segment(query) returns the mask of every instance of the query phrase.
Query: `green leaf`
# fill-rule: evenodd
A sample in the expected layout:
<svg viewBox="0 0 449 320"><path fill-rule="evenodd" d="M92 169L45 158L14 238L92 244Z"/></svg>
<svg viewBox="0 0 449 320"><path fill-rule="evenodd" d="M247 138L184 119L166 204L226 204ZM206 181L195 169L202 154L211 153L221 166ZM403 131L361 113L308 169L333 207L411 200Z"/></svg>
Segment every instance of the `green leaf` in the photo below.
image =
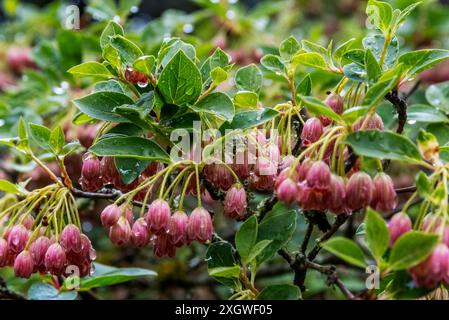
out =
<svg viewBox="0 0 449 320"><path fill-rule="evenodd" d="M385 32L389 29L392 20L393 14L393 9L389 3L373 0L369 0L367 7L366 12L372 24L373 24L381 30Z"/></svg>
<svg viewBox="0 0 449 320"><path fill-rule="evenodd" d="M446 115L439 111L434 107L422 104L416 104L408 106L407 111L407 120L412 121L430 123L448 123L449 119Z"/></svg>
<svg viewBox="0 0 449 320"><path fill-rule="evenodd" d="M233 248L228 242L220 241L214 243L210 245L206 253L206 258L208 269L208 271L217 268L230 267L234 267L236 263L233 254ZM215 277L216 280L222 283L227 286L232 287L236 286L234 279L230 279L221 277Z"/></svg>
<svg viewBox="0 0 449 320"><path fill-rule="evenodd" d="M366 77L366 70L362 67L359 65L355 63L351 63L344 66L343 69L345 76L354 81L360 82L364 82Z"/></svg>
<svg viewBox="0 0 449 320"><path fill-rule="evenodd" d="M28 138L28 132L27 134L26 124L22 116L21 116L19 120L18 127L18 135L19 139L23 140Z"/></svg>
<svg viewBox="0 0 449 320"><path fill-rule="evenodd" d="M23 193L20 189L20 187L6 180L2 179L0 179L0 191L4 191L4 192L13 194L17 194L19 195Z"/></svg>
<svg viewBox="0 0 449 320"><path fill-rule="evenodd" d="M356 39L354 38L351 39L343 43L339 46L338 46L334 52L333 57L337 62L341 63L341 60L344 55L347 51L349 51L353 44Z"/></svg>
<svg viewBox="0 0 449 320"><path fill-rule="evenodd" d="M335 255L345 261L355 266L363 268L367 267L364 254L362 250L358 244L351 240L343 237L334 237L321 244L324 249Z"/></svg>
<svg viewBox="0 0 449 320"><path fill-rule="evenodd" d="M368 208L366 212L365 221L365 239L367 243L369 248L378 262L381 259L388 247L389 241L389 234L387 226L384 220L380 214L370 208Z"/></svg>
<svg viewBox="0 0 449 320"><path fill-rule="evenodd" d="M373 53L377 60L379 61L382 54L385 39L383 35L376 34L374 35L365 37L362 41L365 49L370 49ZM385 58L384 65L385 69L388 69L392 67L396 64L397 57L399 52L399 46L397 38L393 37L390 44L389 44Z"/></svg>
<svg viewBox="0 0 449 320"><path fill-rule="evenodd" d="M214 92L202 99L195 105L195 109L206 114L214 116L227 121L232 121L234 114L234 105L232 101L225 93L219 92Z"/></svg>
<svg viewBox="0 0 449 320"><path fill-rule="evenodd" d="M201 67L201 74L203 82L207 83L210 78L210 74L213 69L219 67L225 70L229 63L231 59L229 55L219 48L217 48L212 55L208 58L206 60Z"/></svg>
<svg viewBox="0 0 449 320"><path fill-rule="evenodd" d="M166 67L169 62L179 51L183 51L188 58L193 62L195 62L196 56L196 52L195 47L190 44L184 42L184 41L175 38L174 42L161 49L158 54L158 58L161 62L162 67Z"/></svg>
<svg viewBox="0 0 449 320"><path fill-rule="evenodd" d="M301 96L300 98L306 107L308 112L313 115L316 116L325 116L331 119L341 123L343 122L341 116L334 112L328 105L324 103L320 100L314 97L310 96Z"/></svg>
<svg viewBox="0 0 449 320"><path fill-rule="evenodd" d="M272 243L272 240L262 240L257 243L252 247L248 256L246 259L246 261L250 263L256 259L264 250L266 247Z"/></svg>
<svg viewBox="0 0 449 320"><path fill-rule="evenodd" d="M103 64L97 62L91 61L93 62L86 62L79 65L73 67L68 70L67 72L72 74L76 76L91 76L95 77L108 78L112 76L112 75L109 71Z"/></svg>
<svg viewBox="0 0 449 320"><path fill-rule="evenodd" d="M51 132L49 140L49 144L53 151L56 155L59 155L65 143L65 138L64 133L61 127L59 126L58 126Z"/></svg>
<svg viewBox="0 0 449 320"><path fill-rule="evenodd" d="M301 48L299 43L294 36L291 36L286 39L282 41L279 48L279 52L282 59L286 61L289 61Z"/></svg>
<svg viewBox="0 0 449 320"><path fill-rule="evenodd" d="M151 140L140 137L120 137L113 137L105 138L100 140L92 146L91 146L89 150L98 156L111 156L119 158L132 158L146 160L160 161L166 163L170 163L170 159L169 156L158 144Z"/></svg>
<svg viewBox="0 0 449 320"><path fill-rule="evenodd" d="M260 92L262 85L262 74L259 68L254 64L249 65L241 68L236 72L235 79L236 85L239 90L248 91L252 91L258 93Z"/></svg>
<svg viewBox="0 0 449 320"><path fill-rule="evenodd" d="M398 59L398 63L402 63L406 68L410 77L425 70L446 59L449 57L449 50L433 49L425 49L423 50L419 50L407 52L401 55Z"/></svg>
<svg viewBox="0 0 449 320"><path fill-rule="evenodd" d="M343 56L345 60L344 61L348 60L351 62L355 63L360 66L364 68L365 66L365 56L366 54L364 50L360 49L353 49L348 51L343 55Z"/></svg>
<svg viewBox="0 0 449 320"><path fill-rule="evenodd" d="M104 81L96 82L94 88L93 92L105 91L109 91L121 93L125 93L121 84L116 80L107 80L109 81Z"/></svg>
<svg viewBox="0 0 449 320"><path fill-rule="evenodd" d="M376 58L370 49L367 49L365 55L365 66L367 73L367 79L370 84L372 84L376 83L380 76L382 72L381 68Z"/></svg>
<svg viewBox="0 0 449 320"><path fill-rule="evenodd" d="M260 62L265 68L279 75L284 75L286 71L285 65L284 64L280 59L279 57L271 54L270 54L263 56Z"/></svg>
<svg viewBox="0 0 449 320"><path fill-rule="evenodd" d="M118 50L116 49L109 43L110 44L107 44L103 50L102 55L104 59L110 63L110 65L118 69L122 67L122 63Z"/></svg>
<svg viewBox="0 0 449 320"><path fill-rule="evenodd" d="M123 36L124 32L122 26L117 23L113 21L109 21L107 25L103 31L100 37L100 45L103 50L111 41L115 36L119 35Z"/></svg>
<svg viewBox="0 0 449 320"><path fill-rule="evenodd" d="M152 70L156 59L154 56L150 55L146 55L138 58L134 61L133 66L134 69L143 73L147 75L151 75L152 74Z"/></svg>
<svg viewBox="0 0 449 320"><path fill-rule="evenodd" d="M253 109L258 109L258 96L256 93L248 91L240 91L235 94L233 100L236 110L242 109L244 110Z"/></svg>
<svg viewBox="0 0 449 320"><path fill-rule="evenodd" d="M384 159L397 160L409 162L416 162L421 160L421 156L416 145L406 137L389 131L367 130L352 133L348 135L345 141L347 143L351 146L356 154L363 156Z"/></svg>
<svg viewBox="0 0 449 320"><path fill-rule="evenodd" d="M75 291L65 292L61 292L50 284L42 282L36 282L29 288L27 296L29 300L75 300L77 297L77 292Z"/></svg>
<svg viewBox="0 0 449 320"><path fill-rule="evenodd" d="M365 115L368 111L369 108L365 106L357 106L348 109L343 112L342 117L346 123L351 124L353 123L361 117Z"/></svg>
<svg viewBox="0 0 449 320"><path fill-rule="evenodd" d="M235 266L227 267L221 267L213 268L208 270L210 276L224 278L238 278L240 274L240 266L236 265Z"/></svg>
<svg viewBox="0 0 449 320"><path fill-rule="evenodd" d="M52 151L52 149L50 145L50 139L51 131L47 127L31 123L29 124L30 132L30 133L32 137L41 148L47 151Z"/></svg>
<svg viewBox="0 0 449 320"><path fill-rule="evenodd" d="M122 122L128 122L128 121L114 112L114 108L122 105L129 104L134 104L133 100L128 96L124 94L116 92L101 91L90 94L82 98L74 100L75 105L77 106L79 110L93 118L105 121Z"/></svg>
<svg viewBox="0 0 449 320"><path fill-rule="evenodd" d="M257 243L264 240L269 240L273 241L257 256L257 263L260 264L264 261L271 258L280 249L288 243L293 235L296 227L296 221L297 215L296 211L282 204L278 203L274 207L264 218L260 223L258 230Z"/></svg>
<svg viewBox="0 0 449 320"><path fill-rule="evenodd" d="M91 276L81 279L79 291L85 291L100 287L109 286L117 284L144 277L154 276L158 275L154 271L146 269L140 268L121 268L115 269L110 272L104 273L96 276L95 274Z"/></svg>
<svg viewBox="0 0 449 320"><path fill-rule="evenodd" d="M433 189L432 185L429 178L423 171L419 171L415 179L416 183L416 187L418 194L422 197L429 197Z"/></svg>
<svg viewBox="0 0 449 320"><path fill-rule="evenodd" d="M399 80L399 76L398 75L392 78L380 81L375 84L368 89L362 102L362 106L372 106L376 105L382 101L387 93L391 91L397 84Z"/></svg>
<svg viewBox="0 0 449 320"><path fill-rule="evenodd" d="M275 117L279 114L276 110L270 108L266 108L262 110L247 111L241 112L235 115L231 123L228 125L224 124L226 129L245 129L257 126L261 124L265 123Z"/></svg>
<svg viewBox="0 0 449 320"><path fill-rule="evenodd" d="M235 239L236 247L244 263L249 262L248 258L251 252L251 250L254 246L256 242L258 230L258 225L256 216L252 216L243 223L240 227L236 234Z"/></svg>
<svg viewBox="0 0 449 320"><path fill-rule="evenodd" d="M136 60L140 57L144 55L140 48L135 44L121 35L117 35L111 40L111 44L118 52L122 62L128 66L132 66Z"/></svg>
<svg viewBox="0 0 449 320"><path fill-rule="evenodd" d="M288 284L279 284L275 285L271 285L266 287L261 291L257 297L257 300L297 300L301 298L301 293L298 287L294 285Z"/></svg>
<svg viewBox="0 0 449 320"><path fill-rule="evenodd" d="M181 49L170 61L163 70L159 78L158 84L158 88L163 97L166 102L171 104L182 105L195 102L201 93L202 83L200 72L196 66L185 54Z"/></svg>
<svg viewBox="0 0 449 320"><path fill-rule="evenodd" d="M216 85L218 85L223 82L227 80L228 76L228 74L223 68L219 67L216 67L211 70L210 74L212 82Z"/></svg>
<svg viewBox="0 0 449 320"><path fill-rule="evenodd" d="M300 53L295 55L292 59L292 63L297 64L302 64L302 65L316 68L324 70L328 70L328 65L324 58L319 54L315 52L307 52L305 53Z"/></svg>
<svg viewBox="0 0 449 320"><path fill-rule="evenodd" d="M312 86L312 81L310 75L311 74L307 74L297 85L295 90L297 98L300 98L300 96L307 96L311 94Z"/></svg>
<svg viewBox="0 0 449 320"><path fill-rule="evenodd" d="M129 184L139 177L139 176L147 167L150 161L146 160L142 160L131 158L115 158L114 160L116 168L120 175L121 179L125 184Z"/></svg>
<svg viewBox="0 0 449 320"><path fill-rule="evenodd" d="M427 101L433 106L438 109L444 111L445 113L449 113L449 81L429 86L425 93Z"/></svg>
<svg viewBox="0 0 449 320"><path fill-rule="evenodd" d="M412 267L427 258L431 253L433 249L439 242L439 236L417 231L410 231L400 237L395 243L391 251L389 262L389 265L392 270L403 270Z"/></svg>

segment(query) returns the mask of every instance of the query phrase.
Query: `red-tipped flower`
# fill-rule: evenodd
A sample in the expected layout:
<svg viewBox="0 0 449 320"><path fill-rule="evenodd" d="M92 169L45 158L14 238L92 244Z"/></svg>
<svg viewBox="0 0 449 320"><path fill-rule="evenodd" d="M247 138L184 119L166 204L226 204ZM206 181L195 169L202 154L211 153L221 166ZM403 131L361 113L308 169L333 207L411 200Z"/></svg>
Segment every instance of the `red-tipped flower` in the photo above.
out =
<svg viewBox="0 0 449 320"><path fill-rule="evenodd" d="M29 232L21 223L20 225L16 225L12 227L9 231L7 239L9 249L14 253L18 253L22 251L25 247L29 237Z"/></svg>
<svg viewBox="0 0 449 320"><path fill-rule="evenodd" d="M279 185L276 191L278 199L283 202L290 204L294 202L296 200L298 192L298 187L296 182L290 178L287 178Z"/></svg>
<svg viewBox="0 0 449 320"><path fill-rule="evenodd" d="M315 117L311 118L310 118L306 121L302 130L301 137L301 143L303 147L305 147L319 140L319 139L323 133L323 125L319 119Z"/></svg>
<svg viewBox="0 0 449 320"><path fill-rule="evenodd" d="M170 208L167 202L161 199L156 199L158 200L153 201L149 207L147 214L145 218L148 225L149 230L153 233L166 233L171 214Z"/></svg>
<svg viewBox="0 0 449 320"><path fill-rule="evenodd" d="M121 246L122 246L128 243L130 239L131 235L131 228L129 222L126 218L122 216L116 224L111 227L109 233L109 237L111 241L114 245Z"/></svg>
<svg viewBox="0 0 449 320"><path fill-rule="evenodd" d="M371 206L376 210L382 213L387 213L391 211L396 208L397 204L397 195L391 177L384 173L378 173L373 180L374 185L374 189L373 198L371 202Z"/></svg>
<svg viewBox="0 0 449 320"><path fill-rule="evenodd" d="M245 214L247 206L247 198L245 189L240 185L235 185L230 188L226 194L225 198L223 202L223 213L233 219L243 218Z"/></svg>
<svg viewBox="0 0 449 320"><path fill-rule="evenodd" d="M134 246L138 248L142 248L148 245L148 244L150 240L150 235L149 233L147 224L144 218L140 218L133 224L131 232L131 240Z"/></svg>
<svg viewBox="0 0 449 320"><path fill-rule="evenodd" d="M449 248L444 244L440 242L433 250L432 254L424 261L409 270L410 273L414 282L417 287L422 287L430 289L436 288L440 283L449 284Z"/></svg>
<svg viewBox="0 0 449 320"><path fill-rule="evenodd" d="M402 212L400 212L393 215L388 224L388 228L390 237L390 247L392 247L398 238L402 235L408 232L412 229L412 223L408 215Z"/></svg>
<svg viewBox="0 0 449 320"><path fill-rule="evenodd" d="M35 265L39 267L43 265L44 263L45 255L52 242L48 237L44 236L39 236L35 241L30 244L29 248L29 252L34 261Z"/></svg>
<svg viewBox="0 0 449 320"><path fill-rule="evenodd" d="M345 182L343 178L332 173L331 177L330 188L329 193L328 208L331 212L338 214L346 213L346 205L345 201L346 197L346 191Z"/></svg>
<svg viewBox="0 0 449 320"><path fill-rule="evenodd" d="M117 223L119 219L121 214L120 209L116 204L111 204L106 207L102 211L100 216L102 225L107 228L111 227Z"/></svg>
<svg viewBox="0 0 449 320"><path fill-rule="evenodd" d="M384 130L384 126L383 121L381 117L375 113L371 117L368 121L368 122L364 130L378 130L382 131ZM352 127L353 131L359 131L361 128L365 120L365 117L363 117L354 123Z"/></svg>
<svg viewBox="0 0 449 320"><path fill-rule="evenodd" d="M190 241L196 240L201 243L204 243L211 240L212 236L213 228L211 216L207 210L201 207L197 207L199 208L194 209L189 218L188 227L188 236Z"/></svg>
<svg viewBox="0 0 449 320"><path fill-rule="evenodd" d="M361 209L367 207L371 202L373 196L374 190L374 185L370 176L364 172L357 172L351 176L346 186L346 205L349 210L353 211Z"/></svg>
<svg viewBox="0 0 449 320"><path fill-rule="evenodd" d="M67 261L66 254L62 246L58 243L53 243L48 249L45 255L44 261L46 269L50 273L55 275L59 275L63 274Z"/></svg>
<svg viewBox="0 0 449 320"><path fill-rule="evenodd" d="M317 189L328 189L330 185L331 177L331 172L329 166L325 162L321 161L316 161L318 162L314 162L308 171L306 177L307 184L310 188Z"/></svg>
<svg viewBox="0 0 449 320"><path fill-rule="evenodd" d="M185 212L181 211L177 211L171 216L170 220L168 230L169 239L172 244L177 247L181 247L183 245L188 243L187 234L187 229L189 218Z"/></svg>
<svg viewBox="0 0 449 320"><path fill-rule="evenodd" d="M16 277L25 278L29 278L32 274L34 270L34 263L33 259L28 251L21 251L23 252L19 253L14 262L14 269L15 275Z"/></svg>
<svg viewBox="0 0 449 320"><path fill-rule="evenodd" d="M72 251L76 253L80 252L82 248L81 239L81 233L78 227L73 224L68 224L63 230L61 234L60 241L60 243L64 249L68 252Z"/></svg>

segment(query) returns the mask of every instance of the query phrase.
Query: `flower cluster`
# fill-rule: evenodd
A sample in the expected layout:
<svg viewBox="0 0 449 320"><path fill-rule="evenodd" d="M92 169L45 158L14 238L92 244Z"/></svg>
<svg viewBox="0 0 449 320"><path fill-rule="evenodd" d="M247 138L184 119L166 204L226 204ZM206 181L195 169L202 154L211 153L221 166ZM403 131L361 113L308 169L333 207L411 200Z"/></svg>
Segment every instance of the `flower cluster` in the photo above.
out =
<svg viewBox="0 0 449 320"><path fill-rule="evenodd" d="M189 245L193 241L204 243L211 240L213 231L212 218L208 211L202 207L197 207L188 216L183 210L178 210L172 214L169 204L165 200L157 199L150 204L145 215L134 221L134 217L130 208L123 208L113 204L106 207L101 214L101 221L103 226L109 230L109 235L111 242L118 246L122 246L130 242L137 248L142 248L151 244L153 247L153 252L155 256L160 257L167 256L174 257L176 253L176 249L185 245Z"/></svg>
<svg viewBox="0 0 449 320"><path fill-rule="evenodd" d="M348 180L344 177L332 173L329 165L322 161L313 161L307 157L303 162L295 167L288 167L283 169L277 178L275 186L277 195L279 200L289 204L296 202L305 210L310 210L329 211L338 214L346 214L363 209L370 206L381 212L390 212L397 206L397 195L391 178L386 173L379 173L372 179L367 173L360 171L352 174Z"/></svg>
<svg viewBox="0 0 449 320"><path fill-rule="evenodd" d="M426 259L408 270L416 286L431 289L435 288L440 284L449 284L449 226L438 216L429 214L425 217L420 229L425 232L437 234L441 234L441 241L436 245L431 253ZM412 223L407 214L401 212L394 215L389 222L388 226L390 237L390 246L393 246L398 239L412 230Z"/></svg>
<svg viewBox="0 0 449 320"><path fill-rule="evenodd" d="M56 276L70 276L74 274L74 270L77 270L76 275L82 277L90 275L93 270L93 261L96 257L96 253L89 239L86 235L81 233L79 228L73 224L67 224L59 235L49 235L44 228L33 230L34 220L30 215L22 223L14 225L7 229L0 241L0 267L9 266L13 266L16 277L29 278L33 273L38 272L44 274L49 273Z"/></svg>

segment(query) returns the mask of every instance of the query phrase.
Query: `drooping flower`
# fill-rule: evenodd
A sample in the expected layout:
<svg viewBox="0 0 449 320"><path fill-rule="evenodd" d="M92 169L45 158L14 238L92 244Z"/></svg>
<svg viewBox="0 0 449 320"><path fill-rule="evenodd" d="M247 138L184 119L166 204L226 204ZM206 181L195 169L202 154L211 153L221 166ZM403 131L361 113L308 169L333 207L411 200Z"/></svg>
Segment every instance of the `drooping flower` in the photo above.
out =
<svg viewBox="0 0 449 320"><path fill-rule="evenodd" d="M376 210L382 213L386 213L390 212L396 208L397 204L397 195L391 177L384 173L378 173L373 180L374 186L374 190L373 197L371 202L371 206Z"/></svg>
<svg viewBox="0 0 449 320"><path fill-rule="evenodd" d="M409 217L406 213L400 212L393 215L388 224L388 228L390 237L390 247L392 247L398 238L412 229L412 223Z"/></svg>
<svg viewBox="0 0 449 320"><path fill-rule="evenodd" d="M29 278L32 274L34 270L34 262L29 252L27 251L21 251L23 252L19 253L14 262L14 269L15 275L16 277L25 278Z"/></svg>
<svg viewBox="0 0 449 320"><path fill-rule="evenodd" d="M416 286L426 288L432 289L436 287L441 283L449 284L449 248L444 244L440 242L433 250L430 256L425 260L409 270L409 271Z"/></svg>
<svg viewBox="0 0 449 320"><path fill-rule="evenodd" d="M199 208L194 209L191 214L189 218L187 231L190 242L191 241L195 240L201 243L204 243L211 240L212 236L213 228L211 216L207 210L201 207L197 207Z"/></svg>
<svg viewBox="0 0 449 320"><path fill-rule="evenodd" d="M370 176L364 172L357 172L352 175L346 185L346 205L349 210L353 211L365 208L370 204L373 196L374 190L374 185Z"/></svg>
<svg viewBox="0 0 449 320"><path fill-rule="evenodd" d="M149 207L145 218L149 229L153 233L166 233L171 214L170 208L167 202L162 199L157 199L151 203Z"/></svg>
<svg viewBox="0 0 449 320"><path fill-rule="evenodd" d="M142 248L148 245L148 244L150 240L150 233L149 233L147 224L144 218L140 218L134 222L131 232L131 240L134 246L138 248Z"/></svg>
<svg viewBox="0 0 449 320"><path fill-rule="evenodd" d="M319 118L313 117L314 118L309 118L305 123L301 133L301 146L306 147L312 143L318 141L323 133L323 125Z"/></svg>
<svg viewBox="0 0 449 320"><path fill-rule="evenodd" d="M131 228L129 222L126 218L122 216L115 225L113 225L110 229L109 233L109 237L111 241L114 245L121 246L122 246L128 243L130 239L131 235Z"/></svg>
<svg viewBox="0 0 449 320"><path fill-rule="evenodd" d="M247 206L247 198L245 189L240 185L237 184L231 187L226 194L225 198L223 202L223 213L233 219L237 219L242 218L245 214Z"/></svg>

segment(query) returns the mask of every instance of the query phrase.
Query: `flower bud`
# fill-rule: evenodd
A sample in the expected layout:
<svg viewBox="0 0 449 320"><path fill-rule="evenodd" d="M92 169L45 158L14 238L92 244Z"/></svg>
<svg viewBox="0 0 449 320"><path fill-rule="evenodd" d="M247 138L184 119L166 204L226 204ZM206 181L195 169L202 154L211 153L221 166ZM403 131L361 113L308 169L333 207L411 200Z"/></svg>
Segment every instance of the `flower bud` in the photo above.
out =
<svg viewBox="0 0 449 320"><path fill-rule="evenodd" d="M131 240L133 245L138 248L142 248L148 245L148 244L150 240L150 235L148 229L147 223L145 222L144 218L138 218L140 219L136 220L132 227L131 234Z"/></svg>
<svg viewBox="0 0 449 320"><path fill-rule="evenodd" d="M25 227L25 228L29 230L33 227L34 221L35 221L33 216L29 214L30 215L27 215L25 219L22 222L22 223Z"/></svg>
<svg viewBox="0 0 449 320"><path fill-rule="evenodd" d="M199 208L194 209L189 218L187 230L188 236L190 241L196 240L201 243L204 243L211 240L212 236L213 228L211 216L207 210L201 207L197 207Z"/></svg>
<svg viewBox="0 0 449 320"><path fill-rule="evenodd" d="M206 165L203 170L203 173L208 181L215 187L226 191L229 189L234 181L234 179L231 173L227 167L222 164L212 163Z"/></svg>
<svg viewBox="0 0 449 320"><path fill-rule="evenodd" d="M344 101L342 97L337 94L333 94L329 96L328 97L325 102L334 112L340 115L343 113ZM324 126L328 126L332 121L328 118L324 116L320 116L319 118L323 125Z"/></svg>
<svg viewBox="0 0 449 320"><path fill-rule="evenodd" d="M367 207L371 202L373 196L374 190L374 185L372 181L370 176L364 172L357 172L351 176L346 186L346 205L349 210L353 211L361 209Z"/></svg>
<svg viewBox="0 0 449 320"><path fill-rule="evenodd" d="M287 155L283 157L279 166L279 170L281 171L285 169L285 168L289 168L295 160L296 158L292 155Z"/></svg>
<svg viewBox="0 0 449 320"><path fill-rule="evenodd" d="M149 229L153 233L164 233L167 229L171 214L170 208L167 202L162 199L158 199L153 201L149 207L147 214L145 218Z"/></svg>
<svg viewBox="0 0 449 320"><path fill-rule="evenodd" d="M388 224L388 228L390 237L390 244L389 242L390 247L392 247L398 238L412 229L412 223L409 217L406 213L400 212L393 215Z"/></svg>
<svg viewBox="0 0 449 320"><path fill-rule="evenodd" d="M373 199L372 197L371 205L375 210L382 213L386 213L390 212L396 208L397 204L397 195L391 177L384 173L378 173L373 180L374 186Z"/></svg>
<svg viewBox="0 0 449 320"><path fill-rule="evenodd" d="M30 278L34 270L34 263L32 258L29 252L27 251L21 251L23 252L19 253L14 262L14 269L15 275L16 277L25 278Z"/></svg>
<svg viewBox="0 0 449 320"><path fill-rule="evenodd" d="M29 232L24 226L20 224L21 225L16 225L12 227L9 231L7 239L8 243L9 250L10 250L14 253L20 253L25 247L29 237Z"/></svg>
<svg viewBox="0 0 449 320"><path fill-rule="evenodd" d="M319 119L315 117L311 118L309 118L305 123L301 133L301 146L306 147L312 143L318 141L323 133L323 125Z"/></svg>
<svg viewBox="0 0 449 320"><path fill-rule="evenodd" d="M147 76L143 73L140 72L130 67L127 67L125 70L125 77L128 82L135 83L146 83L148 80Z"/></svg>
<svg viewBox="0 0 449 320"><path fill-rule="evenodd" d="M279 185L276 191L278 199L283 202L289 204L293 203L296 199L297 198L298 188L296 182L291 179L292 178L287 178Z"/></svg>
<svg viewBox="0 0 449 320"><path fill-rule="evenodd" d="M273 175L259 175L261 176L254 174L250 176L249 185L251 189L257 190L262 192L266 191L270 191L274 188L275 180L275 176Z"/></svg>
<svg viewBox="0 0 449 320"><path fill-rule="evenodd" d="M100 216L102 225L106 228L108 228L116 224L117 223L119 219L121 214L120 209L116 204L111 204L106 207L102 211Z"/></svg>
<svg viewBox="0 0 449 320"><path fill-rule="evenodd" d="M89 155L90 156L86 157L83 161L82 168L82 176L86 179L90 181L91 180L95 180L100 179L100 172L101 174L100 166L100 162L97 157Z"/></svg>
<svg viewBox="0 0 449 320"><path fill-rule="evenodd" d="M226 194L225 198L223 202L223 210L224 214L233 219L243 218L245 214L247 206L247 197L245 189L240 185L235 185L230 188Z"/></svg>
<svg viewBox="0 0 449 320"><path fill-rule="evenodd" d="M302 181L306 180L307 174L314 162L309 158L304 159L301 164L296 168L297 170L297 176L298 182L302 182Z"/></svg>
<svg viewBox="0 0 449 320"><path fill-rule="evenodd" d="M346 205L345 201L346 197L346 190L345 183L343 178L332 173L331 177L330 188L329 192L328 207L329 211L334 212L332 213L339 214L346 213Z"/></svg>
<svg viewBox="0 0 449 320"><path fill-rule="evenodd" d="M329 188L331 179L331 172L329 166L325 162L321 161L316 161L318 162L314 162L308 171L306 177L307 184L310 188L322 190Z"/></svg>
<svg viewBox="0 0 449 320"><path fill-rule="evenodd" d="M7 264L7 263L9 252L8 244L6 240L2 238L0 238L0 268L6 266Z"/></svg>
<svg viewBox="0 0 449 320"><path fill-rule="evenodd" d="M159 257L165 257L163 256L174 257L176 254L176 247L170 242L169 235L165 233L163 234L157 235L155 239L154 238L153 248L153 252L154 256Z"/></svg>
<svg viewBox="0 0 449 320"><path fill-rule="evenodd" d="M66 254L62 246L58 243L53 243L48 249L45 255L44 262L46 268L49 273L56 275L61 275L64 271L65 266L67 262Z"/></svg>
<svg viewBox="0 0 449 320"><path fill-rule="evenodd" d="M41 236L29 245L29 252L36 266L42 266L44 263L45 255L49 247L51 246L52 242L48 237L44 236Z"/></svg>
<svg viewBox="0 0 449 320"><path fill-rule="evenodd" d="M189 218L185 212L181 211L177 211L171 216L168 229L169 239L172 244L177 247L181 247L183 245L188 243L187 234L187 229Z"/></svg>
<svg viewBox="0 0 449 320"><path fill-rule="evenodd" d="M449 248L445 244L439 243L433 250L430 256L425 260L409 270L410 273L414 282L417 287L422 287L432 289L436 287L442 282L448 285L449 281Z"/></svg>
<svg viewBox="0 0 449 320"><path fill-rule="evenodd" d="M376 113L371 116L371 117L368 122L368 123L364 129L365 130L378 130L382 131L384 130L384 126L382 118L377 114ZM365 120L364 116L357 121L353 124L352 129L354 131L359 131L361 128Z"/></svg>
<svg viewBox="0 0 449 320"><path fill-rule="evenodd" d="M78 254L81 250L81 234L79 228L73 224L68 224L63 230L61 234L60 241L60 243L64 249L68 252L72 251Z"/></svg>
<svg viewBox="0 0 449 320"><path fill-rule="evenodd" d="M122 246L128 243L130 239L131 235L131 229L130 225L128 221L125 217L122 216L116 224L111 227L109 233L109 237L111 241L114 245L121 246Z"/></svg>
<svg viewBox="0 0 449 320"><path fill-rule="evenodd" d="M112 157L103 157L100 163L102 182L105 185L110 184L114 184L120 177L115 165L114 160Z"/></svg>

